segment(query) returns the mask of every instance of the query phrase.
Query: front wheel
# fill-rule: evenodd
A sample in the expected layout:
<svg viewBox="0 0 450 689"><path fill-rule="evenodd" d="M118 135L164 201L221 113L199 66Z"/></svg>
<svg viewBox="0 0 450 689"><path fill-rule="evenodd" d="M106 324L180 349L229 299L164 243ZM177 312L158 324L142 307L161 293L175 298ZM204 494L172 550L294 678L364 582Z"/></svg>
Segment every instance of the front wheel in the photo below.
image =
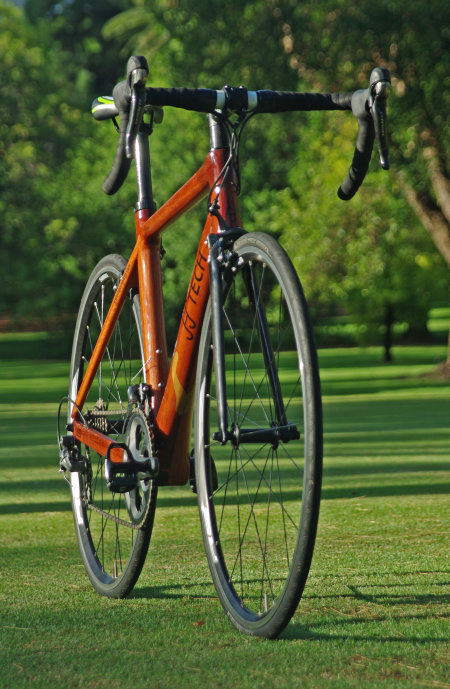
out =
<svg viewBox="0 0 450 689"><path fill-rule="evenodd" d="M204 543L210 569L219 598L231 622L242 632L269 638L277 636L292 617L301 597L311 563L319 512L322 465L322 418L318 367L305 300L298 278L287 255L273 238L261 233L251 233L235 241L229 267L223 268L223 323L225 346L225 370L228 417L228 441L223 446L220 441L211 337L211 305L205 316L200 343L196 389L195 444L196 483Z"/></svg>

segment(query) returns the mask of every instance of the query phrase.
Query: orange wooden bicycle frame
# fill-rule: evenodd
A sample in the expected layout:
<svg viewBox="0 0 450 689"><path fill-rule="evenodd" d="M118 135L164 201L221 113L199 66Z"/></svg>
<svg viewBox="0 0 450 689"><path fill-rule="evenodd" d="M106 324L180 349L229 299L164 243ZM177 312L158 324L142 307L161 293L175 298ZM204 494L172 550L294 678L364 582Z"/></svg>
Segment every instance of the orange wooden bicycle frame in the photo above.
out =
<svg viewBox="0 0 450 689"><path fill-rule="evenodd" d="M79 389L73 413L73 434L75 438L103 456L109 451L111 462L123 462L123 449L115 447L115 441L98 431L82 424L78 410L82 409L124 303L130 289L139 287L145 369L145 382L151 387L155 432L156 453L160 468L159 482L168 485L180 485L188 482L190 471L189 453L199 337L209 294L208 247L206 241L209 234L217 234L220 229L217 217L208 214L198 247L170 366L167 349L162 286L161 257L161 236L175 220L207 196L218 178L229 155L229 148L218 148L210 151L201 167L163 206L152 214L147 210L140 210L135 213L136 244L118 286ZM237 227L241 225L234 178L230 175L221 188L216 190L221 215L229 227Z"/></svg>

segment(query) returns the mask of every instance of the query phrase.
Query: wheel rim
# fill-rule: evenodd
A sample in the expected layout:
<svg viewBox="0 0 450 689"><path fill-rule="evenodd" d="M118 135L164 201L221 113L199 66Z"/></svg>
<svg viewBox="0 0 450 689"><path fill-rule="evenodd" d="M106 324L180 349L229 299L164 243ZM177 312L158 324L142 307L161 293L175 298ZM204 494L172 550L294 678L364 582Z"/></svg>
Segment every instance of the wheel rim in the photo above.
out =
<svg viewBox="0 0 450 689"><path fill-rule="evenodd" d="M127 573L132 562L143 548L144 531L132 527L142 522L143 513L149 514L149 504L155 497L153 488L149 483L141 482L137 489L125 494L113 493L107 489L104 466L105 458L82 445L80 450L87 467L85 474L73 473L71 479L75 523L83 559L88 574L93 584L105 590L117 588ZM127 390L129 386L142 382L143 360L139 309L137 296L130 295L123 308L82 411L83 417L89 419L89 423L103 432L117 442L126 442L128 406ZM77 389L92 352L122 272L109 267L99 273L88 299L86 313L90 308L90 314L83 324L78 338L82 344L72 381L71 399L75 399ZM134 448L145 452L144 447ZM149 444L148 436L145 442Z"/></svg>

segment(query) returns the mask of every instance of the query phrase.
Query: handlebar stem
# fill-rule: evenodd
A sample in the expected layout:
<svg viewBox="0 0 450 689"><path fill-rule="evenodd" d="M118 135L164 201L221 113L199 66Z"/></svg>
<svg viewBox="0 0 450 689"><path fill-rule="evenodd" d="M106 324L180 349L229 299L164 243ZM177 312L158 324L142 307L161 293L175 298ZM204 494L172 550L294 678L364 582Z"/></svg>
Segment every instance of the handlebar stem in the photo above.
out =
<svg viewBox="0 0 450 689"><path fill-rule="evenodd" d="M139 211L145 209L149 210L151 216L156 210L156 206L153 197L150 159L149 142L149 133L147 129L139 131L136 137L134 145L134 154L136 166L138 193L138 200L134 211Z"/></svg>

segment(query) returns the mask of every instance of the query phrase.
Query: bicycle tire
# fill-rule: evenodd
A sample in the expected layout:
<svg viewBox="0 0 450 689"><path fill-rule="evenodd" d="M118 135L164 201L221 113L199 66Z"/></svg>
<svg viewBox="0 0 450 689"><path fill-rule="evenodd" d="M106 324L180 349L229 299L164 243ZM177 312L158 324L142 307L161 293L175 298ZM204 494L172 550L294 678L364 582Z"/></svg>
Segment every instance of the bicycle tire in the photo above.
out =
<svg viewBox="0 0 450 689"><path fill-rule="evenodd" d="M137 488L128 493L114 493L108 490L104 473L104 457L78 443L79 453L86 465L85 472L71 472L72 506L77 539L85 570L94 589L103 596L121 599L131 592L140 574L147 555L153 524L157 493L155 481L141 481ZM128 418L134 434L134 447L140 444L142 453L148 456L151 450L150 430L146 426L145 417L137 419L129 415L127 391L129 386L142 382L144 360L142 344L142 329L138 290L132 290L123 307L81 413L82 419L91 418L93 409L102 412L94 422L116 442L124 442ZM126 260L121 256L112 254L102 259L94 269L88 281L82 298L75 330L70 370L68 419L70 423L73 406L85 367L88 362L119 280L126 266Z"/></svg>
<svg viewBox="0 0 450 689"><path fill-rule="evenodd" d="M299 280L288 256L273 238L263 233L250 233L234 242L231 268L223 270L223 314L228 415L233 438L224 445L213 439L217 425L217 406L214 397L214 367L212 362L211 299L205 315L200 342L196 385L195 440L196 485L203 537L209 566L219 599L231 622L245 634L274 638L283 630L296 610L306 582L312 558L319 513L322 469L322 412L318 366L306 302ZM251 443L245 441L243 427L272 429L271 440ZM259 333L264 319L271 344L272 355L264 357ZM276 439L288 426L280 426L280 418L295 425L301 438ZM284 416L275 402L279 385L284 403ZM277 367L270 383L269 356Z"/></svg>

